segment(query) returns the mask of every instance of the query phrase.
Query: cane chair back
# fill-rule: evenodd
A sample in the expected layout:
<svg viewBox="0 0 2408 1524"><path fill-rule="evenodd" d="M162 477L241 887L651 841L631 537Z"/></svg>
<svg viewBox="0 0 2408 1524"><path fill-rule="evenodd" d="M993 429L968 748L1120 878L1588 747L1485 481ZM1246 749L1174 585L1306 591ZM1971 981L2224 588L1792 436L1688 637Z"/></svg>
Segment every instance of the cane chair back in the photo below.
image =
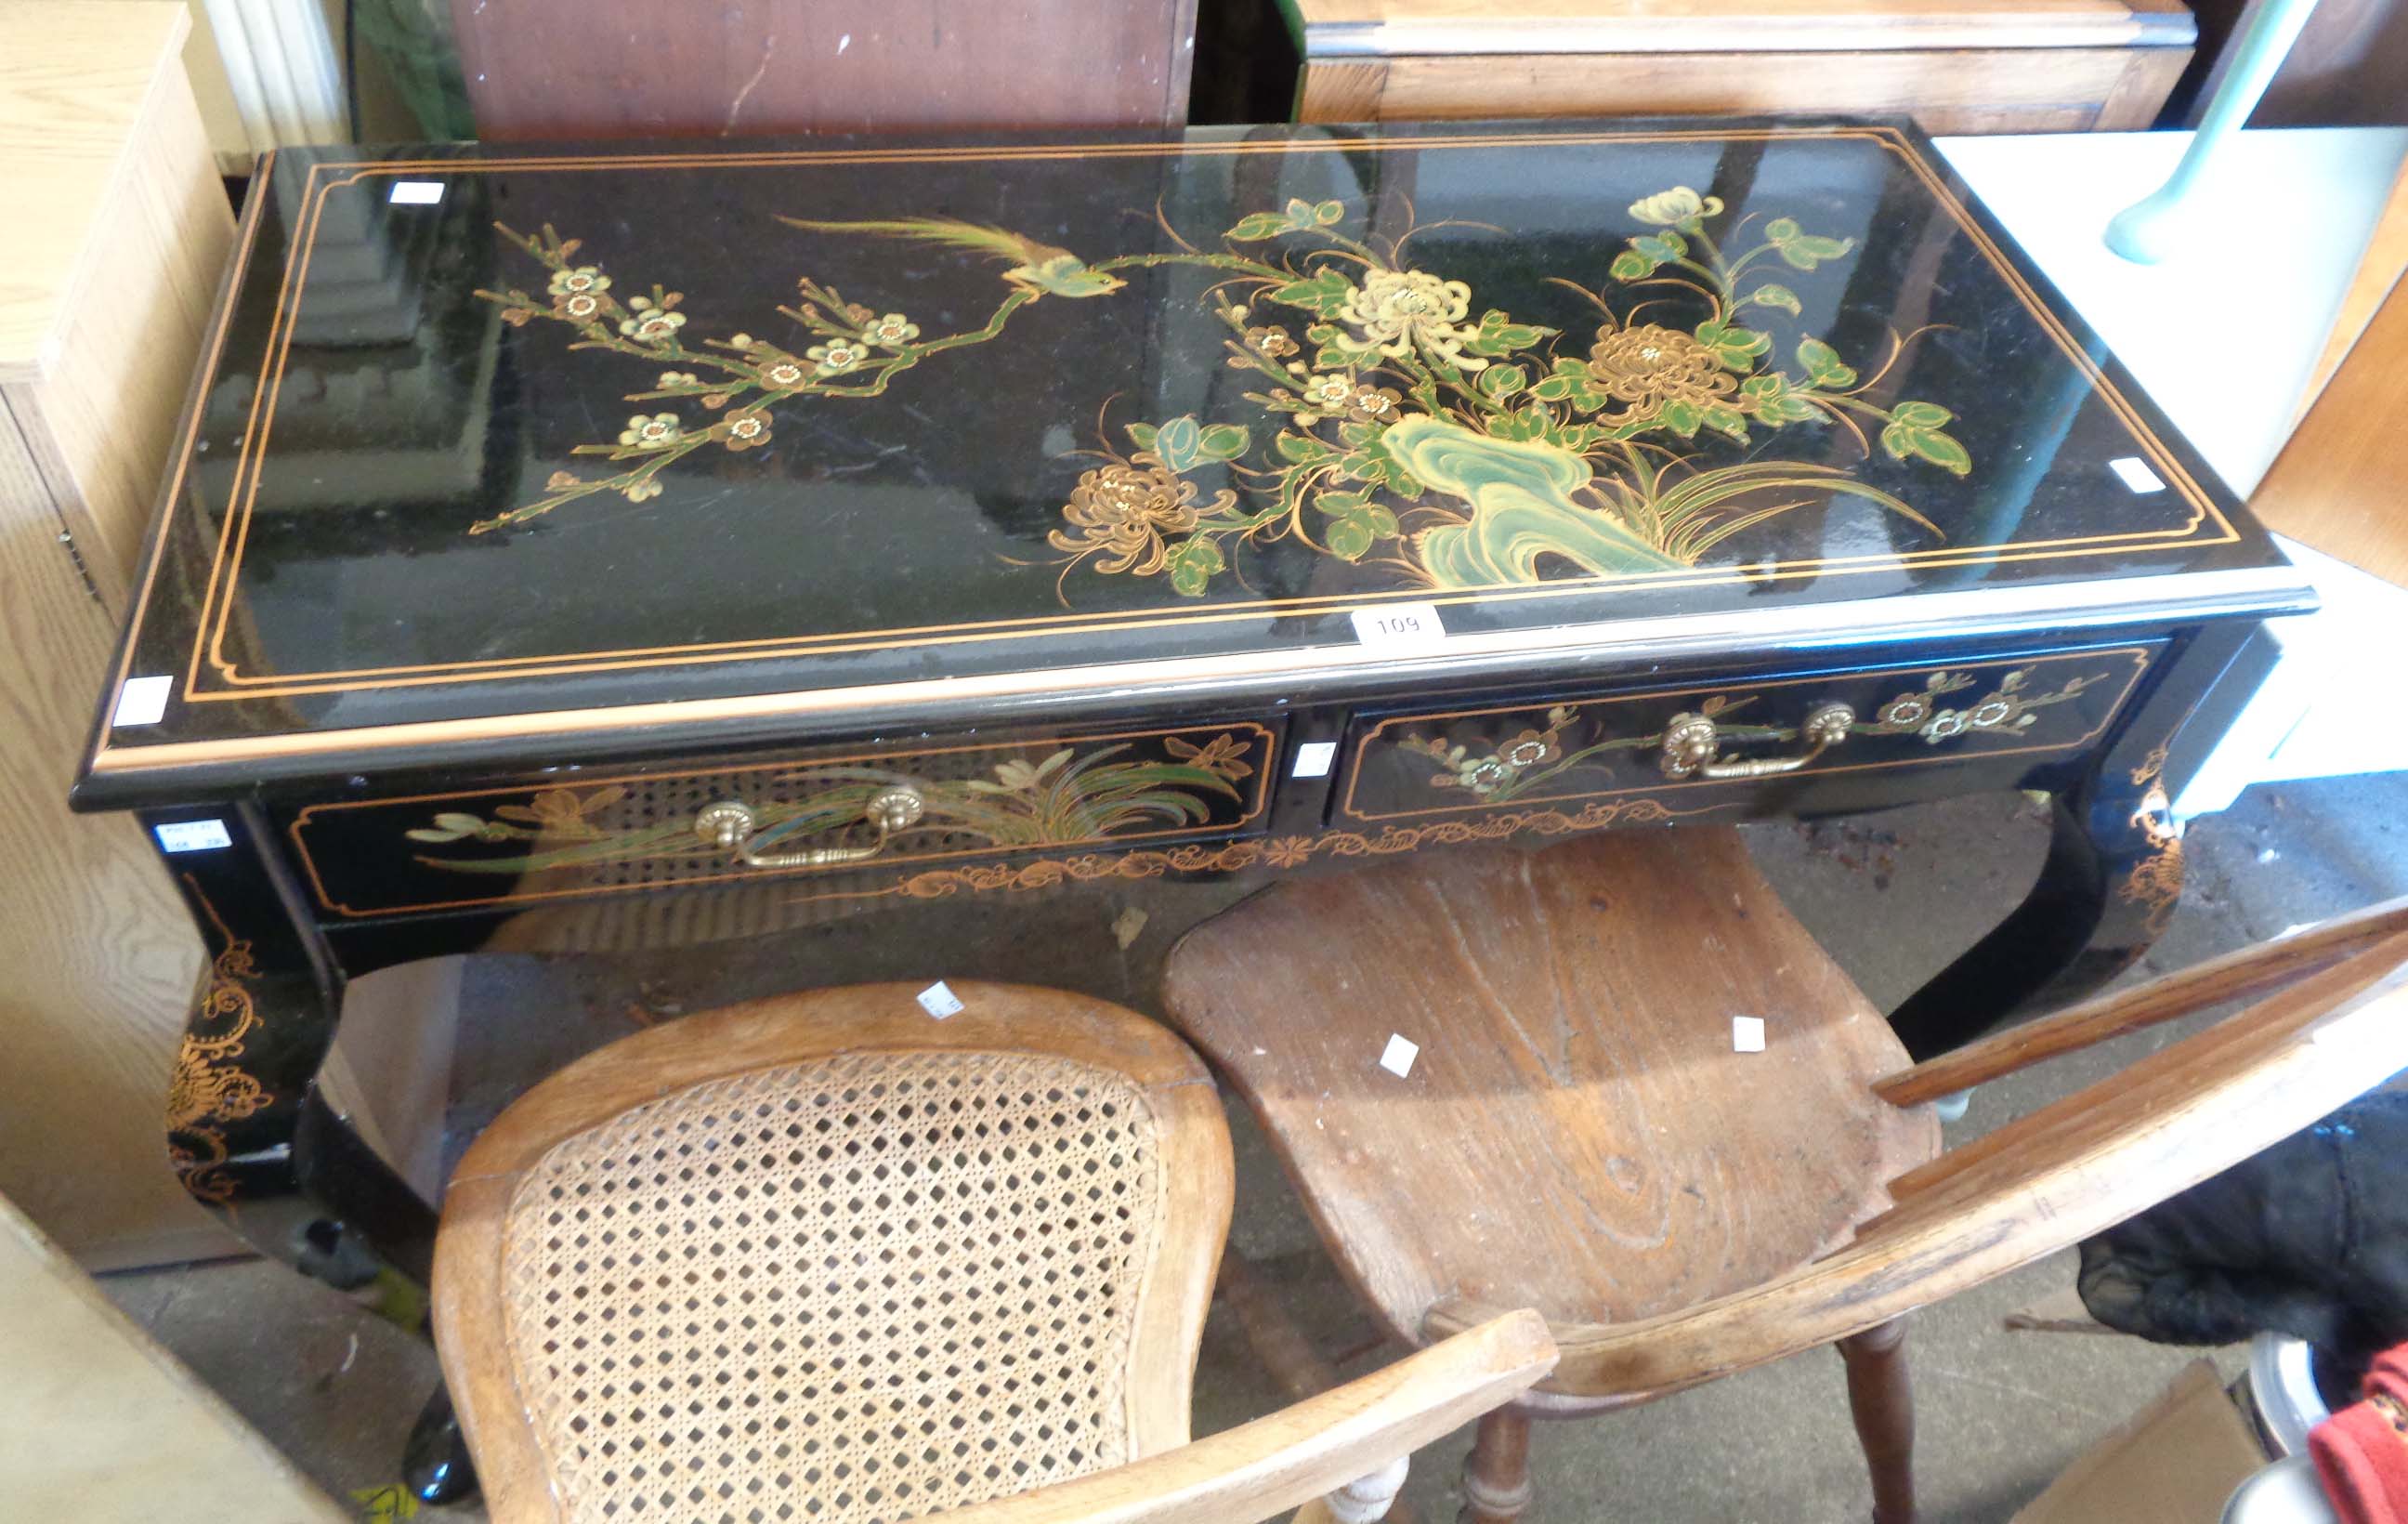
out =
<svg viewBox="0 0 2408 1524"><path fill-rule="evenodd" d="M1122 1465L1185 1444L1195 1352L1230 1209L1230 1146L1209 1076L1175 1036L1128 1012L1066 992L962 983L962 1014L931 1021L904 985L810 992L689 1018L627 1038L546 1080L498 1118L464 1158L447 1199L437 1259L437 1337L490 1505L497 1520L897 1519L953 1510Z"/></svg>

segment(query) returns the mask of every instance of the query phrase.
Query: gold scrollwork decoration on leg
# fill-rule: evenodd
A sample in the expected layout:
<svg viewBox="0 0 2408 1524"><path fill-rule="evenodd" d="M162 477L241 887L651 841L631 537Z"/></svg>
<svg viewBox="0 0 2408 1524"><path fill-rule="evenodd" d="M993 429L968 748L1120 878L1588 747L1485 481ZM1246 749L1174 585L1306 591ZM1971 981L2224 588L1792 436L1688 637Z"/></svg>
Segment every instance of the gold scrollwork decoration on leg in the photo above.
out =
<svg viewBox="0 0 2408 1524"><path fill-rule="evenodd" d="M2142 857L2126 875L2117 892L2124 901L2146 908L2144 926L2151 938L2163 933L2178 904L2184 877L2184 843L2181 829L2172 817L2170 798L2158 779L2166 761L2167 748L2161 743L2131 773L2132 781L2147 787L2128 820L2148 842Z"/></svg>
<svg viewBox="0 0 2408 1524"><path fill-rule="evenodd" d="M220 943L196 1014L180 1044L171 1079L165 1117L171 1164L188 1192L204 1202L221 1205L232 1199L235 1181L223 1171L229 1156L222 1125L254 1115L274 1099L257 1080L235 1063L244 1055L248 1036L263 1024L250 986L258 973L251 942L236 938L189 873L184 885L215 927Z"/></svg>

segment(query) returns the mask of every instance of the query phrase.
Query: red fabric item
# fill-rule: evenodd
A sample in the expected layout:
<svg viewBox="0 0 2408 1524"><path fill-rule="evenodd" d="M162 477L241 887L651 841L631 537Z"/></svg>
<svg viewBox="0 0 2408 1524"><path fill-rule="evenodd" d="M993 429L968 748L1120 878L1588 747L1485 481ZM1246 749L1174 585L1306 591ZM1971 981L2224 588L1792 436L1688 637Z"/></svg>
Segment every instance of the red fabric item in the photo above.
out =
<svg viewBox="0 0 2408 1524"><path fill-rule="evenodd" d="M2362 1388L2363 1395L2370 1396L2381 1392L2404 1404L2408 1404L2408 1345L2401 1345L2383 1352L2372 1360Z"/></svg>
<svg viewBox="0 0 2408 1524"><path fill-rule="evenodd" d="M2308 1447L2325 1492L2344 1524L2408 1524L2408 1344L2386 1351L2372 1361L2362 1387L2363 1400L2338 1412L2310 1431Z"/></svg>

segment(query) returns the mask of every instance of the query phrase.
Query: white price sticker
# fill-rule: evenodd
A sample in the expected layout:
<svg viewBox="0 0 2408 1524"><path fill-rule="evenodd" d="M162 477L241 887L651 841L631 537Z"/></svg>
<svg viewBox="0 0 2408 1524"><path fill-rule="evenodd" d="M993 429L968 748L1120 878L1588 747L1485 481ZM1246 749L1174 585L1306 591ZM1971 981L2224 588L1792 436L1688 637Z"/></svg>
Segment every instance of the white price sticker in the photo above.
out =
<svg viewBox="0 0 2408 1524"><path fill-rule="evenodd" d="M128 679L123 684L112 719L113 726L123 727L157 724L163 717L175 682L172 676L161 675Z"/></svg>
<svg viewBox="0 0 2408 1524"><path fill-rule="evenodd" d="M1766 1050L1766 1023L1764 1018L1752 1016L1733 1016L1732 1021L1732 1039L1734 1051L1740 1053L1760 1053Z"/></svg>
<svg viewBox="0 0 2408 1524"><path fill-rule="evenodd" d="M1399 1077L1408 1077L1418 1054L1418 1044L1399 1034L1392 1034L1380 1060L1380 1066Z"/></svg>
<svg viewBox="0 0 2408 1524"><path fill-rule="evenodd" d="M940 981L917 995L917 1001L931 1017L941 1021L964 1010L964 1005L945 983Z"/></svg>
<svg viewBox="0 0 2408 1524"><path fill-rule="evenodd" d="M397 180L392 185L388 203L395 205L437 205L444 198L445 187L441 182L416 180Z"/></svg>
<svg viewBox="0 0 2408 1524"><path fill-rule="evenodd" d="M1326 777L1332 769L1337 743L1328 741L1304 742L1297 747L1291 776L1299 779Z"/></svg>
<svg viewBox="0 0 2408 1524"><path fill-rule="evenodd" d="M216 819L161 824L154 827L154 834L162 850L170 854L222 849L231 845L230 834L222 821Z"/></svg>
<svg viewBox="0 0 2408 1524"><path fill-rule="evenodd" d="M2165 490L2167 484L2139 457L2120 457L2109 461L2110 468L2116 474L2129 491L2137 495L2148 495Z"/></svg>
<svg viewBox="0 0 2408 1524"><path fill-rule="evenodd" d="M1436 605L1427 603L1392 605L1352 611L1350 617L1361 644L1382 647L1409 647L1439 645L1447 638Z"/></svg>

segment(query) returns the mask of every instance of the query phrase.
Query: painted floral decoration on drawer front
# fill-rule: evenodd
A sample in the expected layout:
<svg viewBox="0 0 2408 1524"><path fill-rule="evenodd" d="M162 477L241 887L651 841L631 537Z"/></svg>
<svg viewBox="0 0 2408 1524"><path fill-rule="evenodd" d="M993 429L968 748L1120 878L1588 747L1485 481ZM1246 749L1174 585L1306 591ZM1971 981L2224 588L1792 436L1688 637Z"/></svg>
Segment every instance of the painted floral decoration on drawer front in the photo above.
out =
<svg viewBox="0 0 2408 1524"><path fill-rule="evenodd" d="M1256 771L1247 741L1225 732L1200 741L1166 735L1161 760L1126 756L1128 743L1091 748L1063 747L1033 759L1014 756L994 764L986 776L954 780L910 778L891 769L827 765L768 776L780 797L753 803L757 827L748 844L763 852L842 833L861 824L875 796L907 782L925 802L917 824L896 832L897 856L909 856L910 839L968 838L983 848L1014 849L1059 846L1207 825L1215 813L1207 795L1242 801L1238 784ZM525 805L501 805L486 814L443 810L404 834L419 843L524 842L532 849L500 856L416 855L426 866L458 872L513 875L610 863L725 858L725 852L698 839L690 818L613 825L609 812L631 798L627 786L611 784L590 789L556 788L537 793Z"/></svg>
<svg viewBox="0 0 2408 1524"><path fill-rule="evenodd" d="M1798 430L1837 431L1856 449L1963 477L1974 467L1939 403L1878 395L1914 335L1897 336L1870 374L1796 322L1806 308L1792 283L1842 279L1853 240L1811 232L1793 217L1728 217L1721 199L1675 185L1627 207L1641 225L1598 280L1549 277L1582 304L1584 332L1569 334L1482 304L1468 282L1412 263L1412 227L1389 239L1360 228L1345 202L1298 200L1244 216L1209 251L1164 225L1181 251L1090 259L1009 231L929 216L852 223L779 219L807 232L890 237L950 248L1000 263L1005 294L984 324L931 337L901 311L879 312L804 276L779 315L785 337L696 338L679 291L630 295L552 229L502 235L552 273L548 292L480 291L511 325L556 322L578 335L570 349L611 352L659 368L614 440L574 447L618 468L603 475L556 472L540 498L473 526L477 533L524 522L597 492L642 502L660 494L660 473L699 449L748 450L768 441L778 410L802 400L873 397L939 353L999 338L1016 311L1040 299L1110 299L1136 268L1182 266L1206 271L1228 363L1254 383L1250 421L1184 416L1125 427L1129 451L1097 450L1050 534L1065 604L1071 572L1163 579L1184 597L1240 580L1235 553L1282 542L1390 573L1396 586L1446 590L1684 571L1730 538L1842 495L1872 504L1939 540L1941 529L1903 499L1830 463L1831 439L1733 453Z"/></svg>
<svg viewBox="0 0 2408 1524"><path fill-rule="evenodd" d="M1854 726L1856 733L1891 735L1912 732L1932 746L1972 732L2020 731L2037 724L2036 711L2070 699L2106 677L2103 673L2075 678L2047 695L2034 696L2027 692L2027 674L2019 669L2006 672L1995 689L1960 707L1949 707L1942 701L1948 696L1976 685L1971 674L1943 670L1931 672L1923 690L1897 696L1876 711L1871 723Z"/></svg>
<svg viewBox="0 0 2408 1524"><path fill-rule="evenodd" d="M1647 754L1662 747L1663 731L1619 736L1603 733L1610 720L1577 706L1556 706L1544 712L1543 728L1529 727L1490 745L1452 741L1445 736L1405 736L1398 748L1438 764L1426 782L1432 790L1462 790L1478 799L1501 805L1567 773L1622 753ZM1884 736L1914 734L1934 747L1973 733L2018 734L2037 723L2037 712L2072 699L2110 676L2100 672L2072 677L2046 692L2033 693L2022 669L2004 673L1994 688L1969 703L1950 708L1942 700L1978 685L1971 674L1943 669L1929 673L1921 688L1900 693L1849 726L1851 735ZM1798 738L1796 726L1774 724L1730 724L1725 716L1760 700L1760 696L1713 695L1698 705L1697 712L1715 722L1727 741L1785 741Z"/></svg>

